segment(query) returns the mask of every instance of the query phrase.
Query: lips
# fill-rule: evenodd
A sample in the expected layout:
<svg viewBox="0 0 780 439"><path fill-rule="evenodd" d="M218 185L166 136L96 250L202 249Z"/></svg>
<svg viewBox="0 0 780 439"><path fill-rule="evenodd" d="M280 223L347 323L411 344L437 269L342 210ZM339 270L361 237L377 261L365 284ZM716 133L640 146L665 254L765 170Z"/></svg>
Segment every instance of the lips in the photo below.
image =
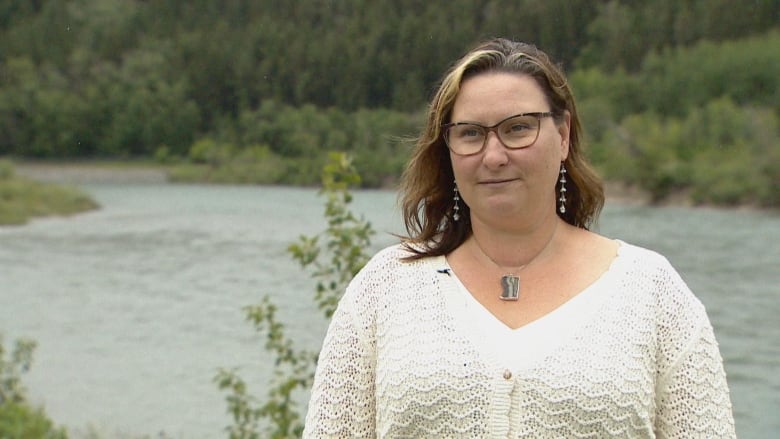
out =
<svg viewBox="0 0 780 439"><path fill-rule="evenodd" d="M518 180L518 178L492 178L490 179L482 180L478 182L479 184L486 185L495 185L507 183Z"/></svg>

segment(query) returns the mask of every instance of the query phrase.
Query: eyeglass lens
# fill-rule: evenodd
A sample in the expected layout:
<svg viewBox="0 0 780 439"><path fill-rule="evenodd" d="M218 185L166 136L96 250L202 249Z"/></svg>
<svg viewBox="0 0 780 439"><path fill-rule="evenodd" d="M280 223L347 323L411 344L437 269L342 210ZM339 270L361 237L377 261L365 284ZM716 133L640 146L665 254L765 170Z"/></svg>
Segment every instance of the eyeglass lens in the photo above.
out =
<svg viewBox="0 0 780 439"><path fill-rule="evenodd" d="M540 125L540 119L533 115L522 115L505 120L495 127L486 127L476 124L457 124L448 128L445 134L448 146L456 153L464 155L474 154L482 150L486 141L489 132L494 131L502 143L508 148L515 149L527 147L534 143L538 134Z"/></svg>

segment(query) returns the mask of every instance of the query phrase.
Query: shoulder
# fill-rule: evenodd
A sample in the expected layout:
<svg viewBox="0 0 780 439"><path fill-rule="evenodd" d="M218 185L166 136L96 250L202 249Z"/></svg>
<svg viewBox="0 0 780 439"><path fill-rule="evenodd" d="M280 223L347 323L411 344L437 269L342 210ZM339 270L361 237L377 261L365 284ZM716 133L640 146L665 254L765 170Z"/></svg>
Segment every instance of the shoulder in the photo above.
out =
<svg viewBox="0 0 780 439"><path fill-rule="evenodd" d="M417 255L403 243L399 243L385 248L377 252L366 264L355 277L354 282L376 281L385 283L391 285L399 279L407 278L411 277L415 278L421 276L435 268L437 263L443 263L443 257L432 257L412 258Z"/></svg>
<svg viewBox="0 0 780 439"><path fill-rule="evenodd" d="M619 256L621 267L621 293L627 293L627 299L635 304L643 304L647 306L638 306L645 311L637 314L635 319L643 319L654 327L654 332L658 338L658 356L662 369L675 363L691 345L703 336L712 337L712 326L705 307L665 256L654 251L620 241L621 246Z"/></svg>
<svg viewBox="0 0 780 439"><path fill-rule="evenodd" d="M419 278L433 266L431 262L437 258L425 258L413 260L408 260L414 253L402 244L396 244L380 250L371 258L352 280L347 289L347 294L358 294L362 296L376 294L385 294L401 281L412 280Z"/></svg>
<svg viewBox="0 0 780 439"><path fill-rule="evenodd" d="M652 303L655 310L655 319L657 327L679 333L683 338L687 338L698 332L703 327L709 326L709 322L704 305L696 296L682 277L665 256L655 251L620 241L619 259L621 259L623 279L623 287L635 297L645 297Z"/></svg>
<svg viewBox="0 0 780 439"><path fill-rule="evenodd" d="M622 278L621 285L623 290L636 298L643 297L655 304L658 319L662 321L670 319L676 320L681 319L701 320L706 318L704 306L689 287L686 282L665 256L655 251L625 242L619 241L620 245L615 267L619 267L618 271Z"/></svg>
<svg viewBox="0 0 780 439"><path fill-rule="evenodd" d="M659 277L669 276L673 277L678 276L677 272L666 257L655 251L617 239L611 239L589 231L575 230L571 240L573 249L568 253L576 255L571 260L583 267L589 267L594 266L599 273L606 271L621 275L625 281L635 281L641 284Z"/></svg>
<svg viewBox="0 0 780 439"><path fill-rule="evenodd" d="M639 267L643 267L648 270L670 270L675 271L668 259L663 255L653 250L638 246L633 244L618 240L619 248L619 257L625 261L634 264Z"/></svg>
<svg viewBox="0 0 780 439"><path fill-rule="evenodd" d="M402 244L395 244L382 249L372 256L363 268L359 271L358 276L370 276L381 275L381 273L401 269L411 264L406 260L414 254Z"/></svg>
<svg viewBox="0 0 780 439"><path fill-rule="evenodd" d="M665 291L670 292L675 291L692 296L688 286L679 273L665 256L653 250L624 242L618 240L619 246L617 260L622 268L636 281L643 284L650 283L644 287L658 291Z"/></svg>
<svg viewBox="0 0 780 439"><path fill-rule="evenodd" d="M410 261L406 258L414 254L401 244L397 244L382 249L375 254L351 280L339 301L337 313L345 313L351 315L354 320L362 322L360 326L369 327L379 309L393 309L411 291L417 291L426 283L426 279L432 277L426 273L435 272L434 258L424 258Z"/></svg>

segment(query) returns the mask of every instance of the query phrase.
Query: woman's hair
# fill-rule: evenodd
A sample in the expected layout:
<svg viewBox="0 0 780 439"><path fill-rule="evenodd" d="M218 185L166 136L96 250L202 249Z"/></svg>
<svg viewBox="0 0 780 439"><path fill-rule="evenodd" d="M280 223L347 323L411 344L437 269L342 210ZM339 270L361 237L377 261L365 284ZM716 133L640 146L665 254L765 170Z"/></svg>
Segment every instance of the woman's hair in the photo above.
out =
<svg viewBox="0 0 780 439"><path fill-rule="evenodd" d="M408 235L404 244L415 254L410 259L447 254L459 246L471 233L469 207L461 202L459 222L454 220L454 204L453 199L455 186L450 154L442 135L441 125L450 122L453 107L463 81L471 77L488 72L503 72L527 75L534 79L545 95L556 123L563 123L566 110L571 116L568 156L564 162L568 178L565 212L557 214L569 224L586 229L595 221L604 203L602 182L587 162L582 150L582 130L573 95L561 68L552 62L546 54L533 45L504 39L493 39L480 44L457 61L444 76L428 108L426 124L416 142L412 156L403 174L400 186L400 202Z"/></svg>

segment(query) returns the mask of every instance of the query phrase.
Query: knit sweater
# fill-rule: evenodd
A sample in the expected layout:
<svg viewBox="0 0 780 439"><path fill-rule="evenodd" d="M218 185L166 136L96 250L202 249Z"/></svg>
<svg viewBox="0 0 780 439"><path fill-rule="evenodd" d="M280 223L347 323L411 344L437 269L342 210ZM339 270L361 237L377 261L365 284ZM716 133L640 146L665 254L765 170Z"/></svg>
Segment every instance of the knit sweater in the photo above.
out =
<svg viewBox="0 0 780 439"><path fill-rule="evenodd" d="M567 303L527 327L541 326L551 342L542 349L530 350L527 360L515 362L490 348L491 330L473 322L458 304L463 303L460 284L448 268L445 257L430 257L411 262L400 260L409 254L399 245L379 252L350 283L333 317L320 354L306 420L305 438L334 437L441 437L472 438L559 437L573 438L628 437L652 438L691 437L711 438L735 437L732 409L721 357L706 310L663 256L621 241L618 255L599 279ZM558 315L576 316L579 309L584 315L567 324ZM505 350L525 349L520 345L506 345Z"/></svg>

